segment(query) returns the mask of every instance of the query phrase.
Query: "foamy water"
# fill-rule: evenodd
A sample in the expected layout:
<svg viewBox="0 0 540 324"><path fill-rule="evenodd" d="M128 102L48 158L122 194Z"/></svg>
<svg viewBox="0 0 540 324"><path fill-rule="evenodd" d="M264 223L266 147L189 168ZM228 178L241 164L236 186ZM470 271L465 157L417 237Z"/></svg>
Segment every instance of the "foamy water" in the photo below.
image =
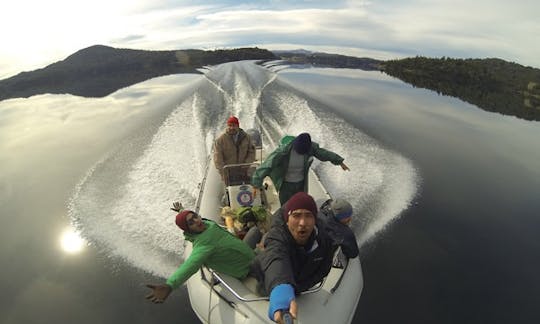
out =
<svg viewBox="0 0 540 324"><path fill-rule="evenodd" d="M207 160L214 138L223 131L225 119L232 114L238 116L243 129L256 127L262 130L264 146L270 150L284 134L294 135L306 131L323 147L342 155L351 171L346 173L338 166L315 160L313 167L332 196L348 199L356 211L353 225L360 245L373 237L408 207L417 192L418 176L411 162L397 153L383 148L374 140L324 107L318 107L299 92L280 82L275 73L251 62L241 62L221 65L207 72L199 87L186 100L177 103L176 107L154 133L142 134L95 164L78 186L70 202L70 215L74 223L86 238L112 256L120 258L138 268L166 278L178 265L183 245L183 236L174 224L174 213L168 209L173 201L180 201L187 207L194 206Z"/></svg>

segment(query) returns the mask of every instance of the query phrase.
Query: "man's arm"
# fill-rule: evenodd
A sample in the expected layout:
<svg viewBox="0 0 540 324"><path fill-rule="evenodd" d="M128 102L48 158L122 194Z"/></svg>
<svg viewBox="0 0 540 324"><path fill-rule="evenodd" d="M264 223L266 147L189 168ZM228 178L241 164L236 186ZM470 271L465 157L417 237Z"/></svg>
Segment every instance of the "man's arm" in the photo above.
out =
<svg viewBox="0 0 540 324"><path fill-rule="evenodd" d="M221 175L223 175L223 168L224 164L223 155L223 143L220 141L221 137L219 137L214 143L214 163L216 168Z"/></svg>
<svg viewBox="0 0 540 324"><path fill-rule="evenodd" d="M264 242L264 251L258 257L261 268L264 273L264 284L267 292L271 292L274 287L280 284L296 284L292 268L290 252L287 247L287 241L278 228L272 228L267 235Z"/></svg>
<svg viewBox="0 0 540 324"><path fill-rule="evenodd" d="M210 249L205 247L196 247L192 252L188 258L168 279L166 283L168 285L173 289L175 289L179 287L201 268L210 253Z"/></svg>
<svg viewBox="0 0 540 324"><path fill-rule="evenodd" d="M329 161L333 164L335 165L339 165L343 164L344 158L339 155L338 154L326 149L322 148L316 143L312 143L313 155L318 159L322 161ZM343 166L341 167L345 170ZM348 167L344 166L348 169Z"/></svg>
<svg viewBox="0 0 540 324"><path fill-rule="evenodd" d="M359 252L359 250L354 233L348 226L344 231L343 236L344 238L342 243L341 246L343 253L347 258L354 258L358 256Z"/></svg>
<svg viewBox="0 0 540 324"><path fill-rule="evenodd" d="M146 286L152 290L147 296L145 297L154 303L162 303L167 299L171 292L182 284L202 266L209 252L199 248L199 249L193 251L190 256L169 278L165 284L147 284Z"/></svg>
<svg viewBox="0 0 540 324"><path fill-rule="evenodd" d="M277 228L272 228L269 232L265 240L265 250L258 256L261 268L264 272L264 282L266 290L270 293L270 299L268 313L268 317L275 322L282 323L284 312L289 312L295 319L297 314L297 307L295 299L295 291L294 287L295 283L289 251L287 247L288 243L282 232Z"/></svg>
<svg viewBox="0 0 540 324"><path fill-rule="evenodd" d="M272 170L272 165L276 154L274 150L265 160L255 171L252 176L251 183L255 188L262 188L264 178L270 174Z"/></svg>

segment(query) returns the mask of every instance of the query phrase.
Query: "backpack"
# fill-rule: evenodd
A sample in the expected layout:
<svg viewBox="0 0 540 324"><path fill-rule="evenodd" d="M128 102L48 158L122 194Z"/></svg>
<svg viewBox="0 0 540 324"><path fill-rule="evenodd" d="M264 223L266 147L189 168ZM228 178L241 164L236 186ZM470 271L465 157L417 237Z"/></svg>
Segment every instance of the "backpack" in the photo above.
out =
<svg viewBox="0 0 540 324"><path fill-rule="evenodd" d="M265 222L267 218L268 214L267 210L262 206L255 206L253 207L248 206L244 207L241 207L235 210L236 219L242 223L246 224L249 222Z"/></svg>

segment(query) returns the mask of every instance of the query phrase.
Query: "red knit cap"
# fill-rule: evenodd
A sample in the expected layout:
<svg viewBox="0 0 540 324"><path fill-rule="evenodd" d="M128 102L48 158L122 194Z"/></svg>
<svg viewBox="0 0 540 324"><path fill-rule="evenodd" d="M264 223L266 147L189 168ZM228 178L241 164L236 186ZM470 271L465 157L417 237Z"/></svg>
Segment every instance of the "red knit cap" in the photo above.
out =
<svg viewBox="0 0 540 324"><path fill-rule="evenodd" d="M227 124L235 124L239 126L239 121L237 117L233 116L232 116L227 119Z"/></svg>
<svg viewBox="0 0 540 324"><path fill-rule="evenodd" d="M182 210L176 217L176 225L184 231L189 231L186 219L188 214L193 213L193 211L189 210Z"/></svg>
<svg viewBox="0 0 540 324"><path fill-rule="evenodd" d="M312 196L311 196L304 192L298 192L289 199L284 206L283 215L286 223L291 212L300 209L306 209L310 211L314 216L316 221L317 217L317 206Z"/></svg>

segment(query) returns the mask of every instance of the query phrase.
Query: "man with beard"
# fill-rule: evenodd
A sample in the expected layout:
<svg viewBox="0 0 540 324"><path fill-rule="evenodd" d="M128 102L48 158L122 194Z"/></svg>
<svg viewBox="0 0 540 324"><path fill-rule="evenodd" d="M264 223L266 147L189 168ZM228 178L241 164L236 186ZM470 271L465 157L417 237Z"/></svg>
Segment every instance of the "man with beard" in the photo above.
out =
<svg viewBox="0 0 540 324"><path fill-rule="evenodd" d="M229 174L225 174L224 169L225 165L249 163L255 161L255 147L252 142L251 138L243 129L239 127L239 121L237 117L232 116L227 119L227 126L225 132L216 139L214 147L214 163L223 180L227 184L227 179L237 176L242 176L241 174L235 175Z"/></svg>
<svg viewBox="0 0 540 324"><path fill-rule="evenodd" d="M283 316L288 313L296 319L298 308L296 301L296 295L307 290L322 280L331 270L333 255L336 248L331 238L317 225L317 207L313 197L304 192L298 192L292 196L284 206L273 215L282 219L274 221L272 227L264 239L262 250L255 258L252 264L250 273L262 284L262 290L270 295L268 314L269 318L279 323L283 320Z"/></svg>

